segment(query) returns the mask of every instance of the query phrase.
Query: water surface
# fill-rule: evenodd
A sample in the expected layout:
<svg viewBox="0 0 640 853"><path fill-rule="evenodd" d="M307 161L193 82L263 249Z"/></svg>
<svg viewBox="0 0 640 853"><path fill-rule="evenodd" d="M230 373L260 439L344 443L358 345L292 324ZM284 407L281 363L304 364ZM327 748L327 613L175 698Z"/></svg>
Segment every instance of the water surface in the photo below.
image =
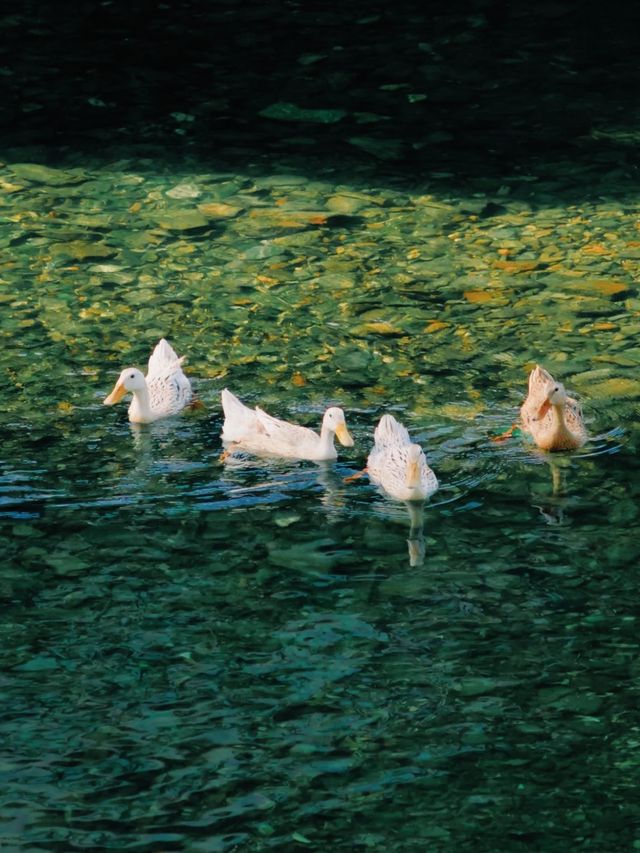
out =
<svg viewBox="0 0 640 853"><path fill-rule="evenodd" d="M200 155L186 108L170 120L186 140L180 157L149 156L127 137L110 152L58 150L55 157L17 138L3 155L0 244L0 374L2 378L0 505L2 668L0 846L23 850L111 849L221 851L296 850L620 850L638 847L637 771L638 401L640 397L637 211L624 170L601 158L599 169L561 157L545 171L532 162L462 179L455 170L406 170L378 120L354 113L288 114L274 91L263 120L279 144L239 157ZM221 462L219 391L224 387L273 413L317 428L327 405L342 405L356 445L330 464L251 459ZM101 402L124 365L143 366L161 335L181 353L204 410L139 429ZM540 361L582 401L592 441L575 454L540 454L519 434L504 442L492 441L516 420L530 367ZM442 487L419 512L385 499L367 480L345 481L365 464L377 419L389 410L425 448ZM313 143L329 126L349 140L352 175L335 152L321 157ZM414 88L400 91L405 109L422 102ZM595 173L599 191L584 189Z"/></svg>

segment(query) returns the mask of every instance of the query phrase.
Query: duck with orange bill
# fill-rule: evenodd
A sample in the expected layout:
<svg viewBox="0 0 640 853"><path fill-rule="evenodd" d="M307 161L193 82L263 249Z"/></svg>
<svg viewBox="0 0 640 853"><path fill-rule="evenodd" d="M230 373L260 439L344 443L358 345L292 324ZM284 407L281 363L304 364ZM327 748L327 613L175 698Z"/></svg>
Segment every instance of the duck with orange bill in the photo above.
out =
<svg viewBox="0 0 640 853"><path fill-rule="evenodd" d="M190 381L181 368L184 357L179 357L170 345L165 339L161 339L154 349L149 359L146 378L137 367L126 367L121 373L112 391L103 401L105 405L114 405L123 399L129 392L133 395L128 411L129 420L133 423L148 423L180 413L192 400L192 391Z"/></svg>
<svg viewBox="0 0 640 853"><path fill-rule="evenodd" d="M228 389L224 389L221 394L224 417L222 440L226 448L224 456L237 450L255 454L317 461L334 460L338 457L334 441L335 437L345 447L353 446L353 440L347 428L343 410L338 407L329 407L324 414L319 434L312 429L271 416L259 407L251 408L245 405Z"/></svg>

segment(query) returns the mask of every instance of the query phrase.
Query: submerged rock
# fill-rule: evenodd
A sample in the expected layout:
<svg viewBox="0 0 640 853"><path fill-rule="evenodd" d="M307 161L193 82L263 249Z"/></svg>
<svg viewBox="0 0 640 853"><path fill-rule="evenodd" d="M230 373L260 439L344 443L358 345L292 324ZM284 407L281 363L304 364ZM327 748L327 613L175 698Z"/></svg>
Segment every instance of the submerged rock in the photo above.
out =
<svg viewBox="0 0 640 853"><path fill-rule="evenodd" d="M9 166L14 175L21 179L36 183L46 184L52 186L62 186L68 184L73 184L82 182L87 180L87 176L77 170L71 171L67 171L34 163L20 163Z"/></svg>
<svg viewBox="0 0 640 853"><path fill-rule="evenodd" d="M189 183L180 184L166 191L166 195L171 198L178 199L189 199L198 198L202 193L200 189L195 184Z"/></svg>
<svg viewBox="0 0 640 853"><path fill-rule="evenodd" d="M166 210L153 216L154 221L161 227L167 230L185 231L202 228L209 224L209 218L198 210Z"/></svg>
<svg viewBox="0 0 640 853"><path fill-rule="evenodd" d="M58 243L53 245L50 250L53 257L60 257L78 260L83 260L93 258L107 258L112 257L118 253L117 249L100 242L91 242L78 240L64 243Z"/></svg>

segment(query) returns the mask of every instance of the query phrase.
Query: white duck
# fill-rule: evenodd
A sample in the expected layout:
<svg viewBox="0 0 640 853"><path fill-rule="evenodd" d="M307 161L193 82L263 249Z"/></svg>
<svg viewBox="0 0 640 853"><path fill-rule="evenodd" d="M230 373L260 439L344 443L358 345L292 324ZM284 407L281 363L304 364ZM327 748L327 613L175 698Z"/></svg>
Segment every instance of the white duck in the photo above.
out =
<svg viewBox="0 0 640 853"><path fill-rule="evenodd" d="M555 381L549 372L537 365L530 373L528 395L520 410L522 429L531 435L537 446L546 451L561 451L577 449L587 441L588 435L584 423L581 408L577 401L568 396L562 384Z"/></svg>
<svg viewBox="0 0 640 853"><path fill-rule="evenodd" d="M435 474L427 463L423 450L420 446L412 442L407 429L390 414L384 414L380 420L374 432L374 447L369 455L366 470L371 480L383 488L388 495L398 500L407 501L422 501L437 490L438 482Z"/></svg>
<svg viewBox="0 0 640 853"><path fill-rule="evenodd" d="M334 443L334 436L346 447L353 446L353 440L348 431L342 409L335 407L328 408L324 414L320 435L308 428L272 417L258 407L252 409L246 406L228 390L224 389L221 394L223 411L225 416L222 435L222 440L227 447L227 452L242 450L258 454L317 461L337 459L337 453Z"/></svg>
<svg viewBox="0 0 640 853"><path fill-rule="evenodd" d="M104 401L104 405L112 405L120 401L130 391L133 396L128 412L131 423L149 423L165 417L177 414L192 401L192 392L190 382L181 367L184 357L179 358L171 346L165 339L160 339L149 359L146 379L141 371L134 367L125 368L121 373L112 391Z"/></svg>

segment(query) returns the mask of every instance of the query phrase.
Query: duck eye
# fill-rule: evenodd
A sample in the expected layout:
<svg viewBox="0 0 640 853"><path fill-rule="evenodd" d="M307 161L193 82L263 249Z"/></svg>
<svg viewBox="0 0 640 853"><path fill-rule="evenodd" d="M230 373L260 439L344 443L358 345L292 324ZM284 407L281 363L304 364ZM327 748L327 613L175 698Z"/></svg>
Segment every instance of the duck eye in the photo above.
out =
<svg viewBox="0 0 640 853"><path fill-rule="evenodd" d="M133 379L135 378L135 374L131 373L129 378Z"/></svg>

